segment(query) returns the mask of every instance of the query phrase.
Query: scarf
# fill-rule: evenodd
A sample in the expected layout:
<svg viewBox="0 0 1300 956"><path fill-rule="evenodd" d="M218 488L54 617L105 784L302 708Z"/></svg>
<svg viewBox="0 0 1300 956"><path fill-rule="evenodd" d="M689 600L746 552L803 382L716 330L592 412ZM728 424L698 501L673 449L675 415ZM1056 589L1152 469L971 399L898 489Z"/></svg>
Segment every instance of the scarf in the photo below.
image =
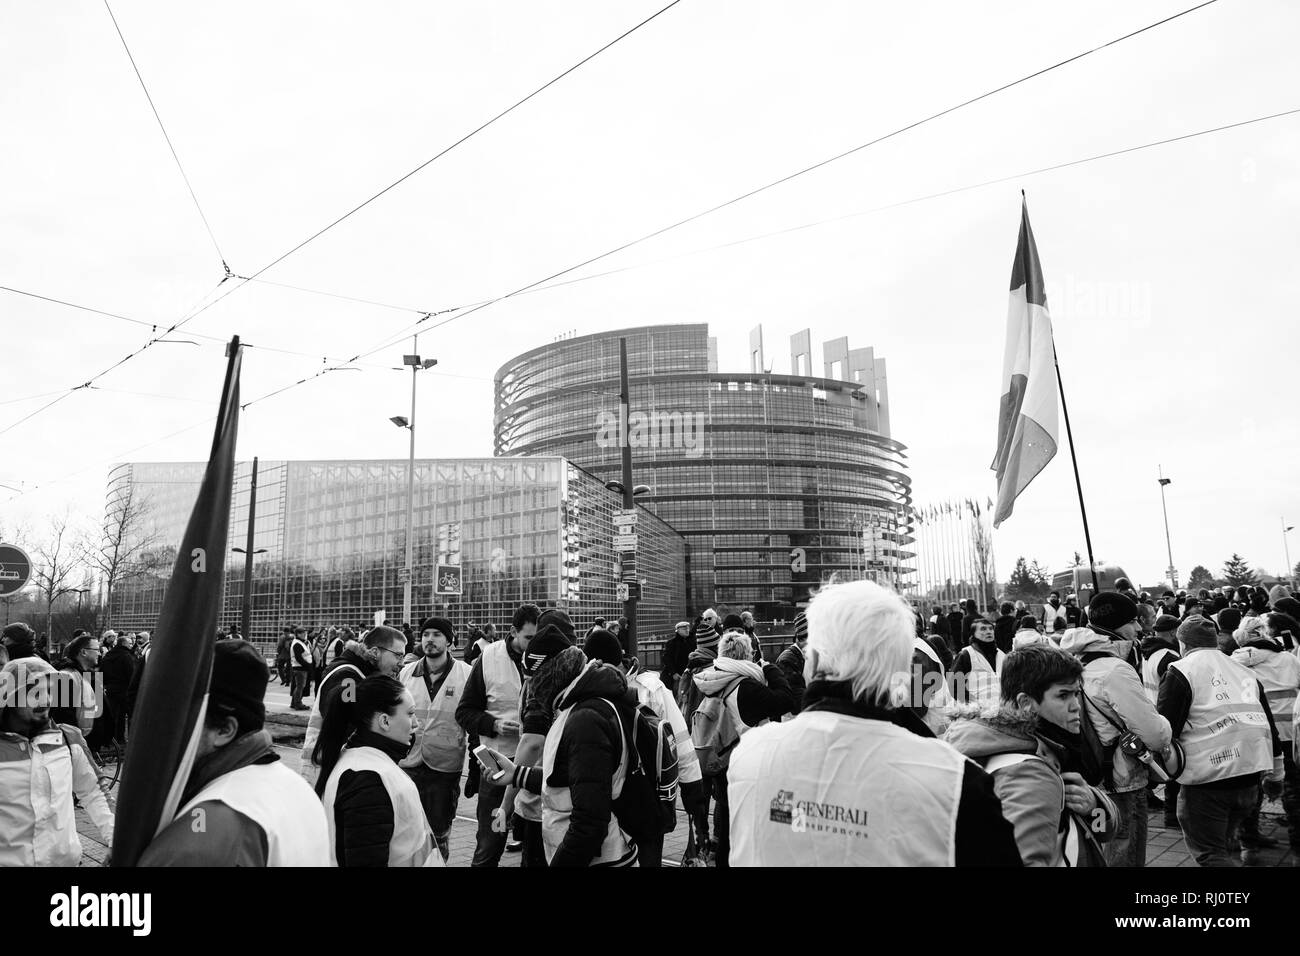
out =
<svg viewBox="0 0 1300 956"><path fill-rule="evenodd" d="M181 797L179 806L184 806L208 784L226 774L255 763L271 762L280 758L273 751L271 734L264 729L247 733L223 747L217 749L195 764Z"/></svg>
<svg viewBox="0 0 1300 956"><path fill-rule="evenodd" d="M760 667L751 661L744 661L727 658L718 658L713 662L713 666L706 668L694 676L695 683L706 696L715 696L728 691L738 680L753 679L766 686L766 680Z"/></svg>

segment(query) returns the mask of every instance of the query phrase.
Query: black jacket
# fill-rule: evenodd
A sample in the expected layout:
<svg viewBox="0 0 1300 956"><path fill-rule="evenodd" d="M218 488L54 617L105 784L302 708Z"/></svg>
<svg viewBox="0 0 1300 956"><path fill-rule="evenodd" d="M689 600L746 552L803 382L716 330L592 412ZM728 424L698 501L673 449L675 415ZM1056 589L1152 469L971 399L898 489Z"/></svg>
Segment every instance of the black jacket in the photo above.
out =
<svg viewBox="0 0 1300 956"><path fill-rule="evenodd" d="M792 713L798 713L801 708L806 685L804 677L804 666L806 658L804 651L796 644L792 644L781 652L776 661L776 665L786 679L795 705L792 709Z"/></svg>
<svg viewBox="0 0 1300 956"><path fill-rule="evenodd" d="M688 656L695 648L695 642L693 637L689 635L680 635L675 633L665 644L661 655L660 679L675 693L678 678L686 671Z"/></svg>
<svg viewBox="0 0 1300 956"><path fill-rule="evenodd" d="M762 668L767 684L751 679L742 680L737 690L737 706L741 719L746 725L753 727L765 720L779 720L784 714L796 709L796 701L790 685L782 669L774 664L763 664Z"/></svg>
<svg viewBox="0 0 1300 956"><path fill-rule="evenodd" d="M964 646L964 642L962 638L963 628L963 615L958 611L952 611L947 616L947 635L949 644L955 651Z"/></svg>
<svg viewBox="0 0 1300 956"><path fill-rule="evenodd" d="M482 662L481 657L474 662L456 709L455 718L458 724L469 734L481 737L495 737L495 717L487 712L486 689L482 671ZM512 642L507 644L507 652L523 680L521 657Z"/></svg>
<svg viewBox="0 0 1300 956"><path fill-rule="evenodd" d="M1005 653L1011 653L1014 635L1017 629L1017 618L1013 615L1000 615L994 623L994 637L997 648Z"/></svg>
<svg viewBox="0 0 1300 956"><path fill-rule="evenodd" d="M334 804L335 852L339 867L384 867L388 865L390 843L394 832L394 808L379 774L373 771L349 771L341 774ZM357 731L348 746L369 746L380 750L397 762L407 755L409 745L368 731Z"/></svg>
<svg viewBox="0 0 1300 956"><path fill-rule="evenodd" d="M99 671L103 676L104 688L108 695L124 698L128 690L137 665L133 652L120 644L107 651L99 664Z"/></svg>
<svg viewBox="0 0 1300 956"><path fill-rule="evenodd" d="M955 827L955 866L1021 866L1022 862L1012 825L1003 817L1000 799L996 796L992 777L968 759L964 766ZM805 711L824 710L858 718L888 721L921 737L934 737L933 733L908 709L884 711L853 701L849 683L817 680L808 686L805 696Z"/></svg>

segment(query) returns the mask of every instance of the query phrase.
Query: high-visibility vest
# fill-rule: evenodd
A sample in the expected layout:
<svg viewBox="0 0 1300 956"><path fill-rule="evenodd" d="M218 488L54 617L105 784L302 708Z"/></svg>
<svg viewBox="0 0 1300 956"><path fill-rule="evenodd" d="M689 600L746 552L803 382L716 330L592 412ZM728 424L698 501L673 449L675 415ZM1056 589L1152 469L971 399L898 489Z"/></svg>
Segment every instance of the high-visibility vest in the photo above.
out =
<svg viewBox="0 0 1300 956"><path fill-rule="evenodd" d="M451 669L437 693L435 700L430 701L423 672L427 662L424 658L402 669L399 679L411 694L415 702L418 722L417 742L423 761L428 768L443 772L460 773L464 764L466 745L466 731L455 721L455 712L471 670L470 666L451 658Z"/></svg>
<svg viewBox="0 0 1300 956"><path fill-rule="evenodd" d="M290 653L290 663L291 667L298 668L302 666L298 663L299 655L296 651L301 648L301 658L309 662L313 660L312 651L310 645L305 640L295 637L291 640Z"/></svg>
<svg viewBox="0 0 1300 956"><path fill-rule="evenodd" d="M923 720L930 729L937 734L947 720L941 711L953 702L948 689L947 676L941 660L929 642L920 637L914 636L914 651L918 649L938 666L941 682L936 689L923 682L912 689L923 698L917 703L926 703L927 712ZM928 702L923 700L924 692L934 690Z"/></svg>
<svg viewBox="0 0 1300 956"><path fill-rule="evenodd" d="M1150 657L1143 658L1142 675L1144 688L1152 703L1157 703L1161 677L1159 673L1159 664L1170 655L1178 657L1177 652L1169 648L1160 648L1153 652Z"/></svg>
<svg viewBox="0 0 1300 956"><path fill-rule="evenodd" d="M769 724L746 735L733 753L727 773L731 831L731 866L951 866L955 864L955 831L966 759L947 743L917 736L891 723L821 711L803 711L791 721Z"/></svg>
<svg viewBox="0 0 1300 956"><path fill-rule="evenodd" d="M1001 699L1000 676L1006 654L999 649L996 653L996 666L990 665L986 657L978 650L977 643L973 640L966 650L971 662L971 671L964 676L967 682L967 701L983 706L989 704L997 704Z"/></svg>
<svg viewBox="0 0 1300 956"><path fill-rule="evenodd" d="M384 786L393 809L393 832L389 842L389 867L443 866L441 854L433 851L432 835L415 783L388 755L373 747L345 747L330 776L322 797L328 831L329 864L337 867L335 808L338 786L343 774L348 771L370 771L376 773Z"/></svg>
<svg viewBox="0 0 1300 956"><path fill-rule="evenodd" d="M1179 779L1182 784L1193 785L1269 771L1273 765L1271 739L1267 715L1258 699L1257 679L1250 669L1211 648L1193 650L1187 657L1170 665L1186 678L1193 695L1186 722L1179 738L1186 757L1186 768Z"/></svg>
<svg viewBox="0 0 1300 956"><path fill-rule="evenodd" d="M1263 686L1279 737L1282 741L1290 741L1296 738L1293 724L1300 681L1300 661L1285 651L1276 651L1250 646L1237 649L1231 657L1253 672ZM1252 665L1246 665L1243 658L1252 659Z"/></svg>
<svg viewBox="0 0 1300 956"><path fill-rule="evenodd" d="M486 712L499 720L519 720L522 683L519 669L508 654L508 640L495 641L487 647L480 658L486 697ZM480 738L484 745L508 757L515 756L519 741L519 734L506 736L484 736Z"/></svg>
<svg viewBox="0 0 1300 956"><path fill-rule="evenodd" d="M249 818L262 829L267 841L267 867L330 866L328 827L321 803L312 789L280 761L266 764L252 764L222 775L207 785L176 814L177 819L184 817L199 804L211 801L220 802Z"/></svg>
<svg viewBox="0 0 1300 956"><path fill-rule="evenodd" d="M312 762L312 755L323 723L320 708L324 685L340 678L350 676L352 680L359 682L366 677L357 666L344 662L323 677L312 703L300 756L300 774L314 787L318 774L318 769Z"/></svg>

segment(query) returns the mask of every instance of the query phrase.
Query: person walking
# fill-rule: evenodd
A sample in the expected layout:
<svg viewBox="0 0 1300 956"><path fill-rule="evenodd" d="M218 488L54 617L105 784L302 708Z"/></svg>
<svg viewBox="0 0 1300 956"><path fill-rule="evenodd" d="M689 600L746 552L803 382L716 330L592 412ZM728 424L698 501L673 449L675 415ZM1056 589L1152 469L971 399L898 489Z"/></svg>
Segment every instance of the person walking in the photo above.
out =
<svg viewBox="0 0 1300 956"><path fill-rule="evenodd" d="M308 639L308 633L305 627L299 626L294 629L290 645L290 658L292 683L290 708L297 711L308 710L308 706L303 703L303 697L307 692L311 679L314 663L311 644Z"/></svg>

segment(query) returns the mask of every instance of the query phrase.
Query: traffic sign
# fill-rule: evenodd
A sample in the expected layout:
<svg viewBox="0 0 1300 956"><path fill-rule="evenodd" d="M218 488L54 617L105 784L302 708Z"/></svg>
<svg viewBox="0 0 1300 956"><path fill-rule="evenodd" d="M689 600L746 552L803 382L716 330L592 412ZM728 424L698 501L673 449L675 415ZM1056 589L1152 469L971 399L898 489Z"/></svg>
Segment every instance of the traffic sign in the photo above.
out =
<svg viewBox="0 0 1300 956"><path fill-rule="evenodd" d="M621 583L617 585L617 600L621 601L636 600L640 600L641 594L641 585L635 581L630 583Z"/></svg>
<svg viewBox="0 0 1300 956"><path fill-rule="evenodd" d="M627 526L636 526L638 517L636 511L620 511L614 513L612 520L614 525L622 527Z"/></svg>
<svg viewBox="0 0 1300 956"><path fill-rule="evenodd" d="M404 567L397 569L397 583L404 584L411 580L411 573L409 568Z"/></svg>
<svg viewBox="0 0 1300 956"><path fill-rule="evenodd" d="M615 551L626 552L633 552L637 550L638 542L637 534L620 534L613 537L613 547Z"/></svg>
<svg viewBox="0 0 1300 956"><path fill-rule="evenodd" d="M0 596L15 594L28 584L32 568L30 559L22 549L14 545L0 543Z"/></svg>
<svg viewBox="0 0 1300 956"><path fill-rule="evenodd" d="M444 595L460 595L462 591L462 571L460 565L436 564L435 594Z"/></svg>
<svg viewBox="0 0 1300 956"><path fill-rule="evenodd" d="M616 597L618 601L629 601L629 584L617 584Z"/></svg>

